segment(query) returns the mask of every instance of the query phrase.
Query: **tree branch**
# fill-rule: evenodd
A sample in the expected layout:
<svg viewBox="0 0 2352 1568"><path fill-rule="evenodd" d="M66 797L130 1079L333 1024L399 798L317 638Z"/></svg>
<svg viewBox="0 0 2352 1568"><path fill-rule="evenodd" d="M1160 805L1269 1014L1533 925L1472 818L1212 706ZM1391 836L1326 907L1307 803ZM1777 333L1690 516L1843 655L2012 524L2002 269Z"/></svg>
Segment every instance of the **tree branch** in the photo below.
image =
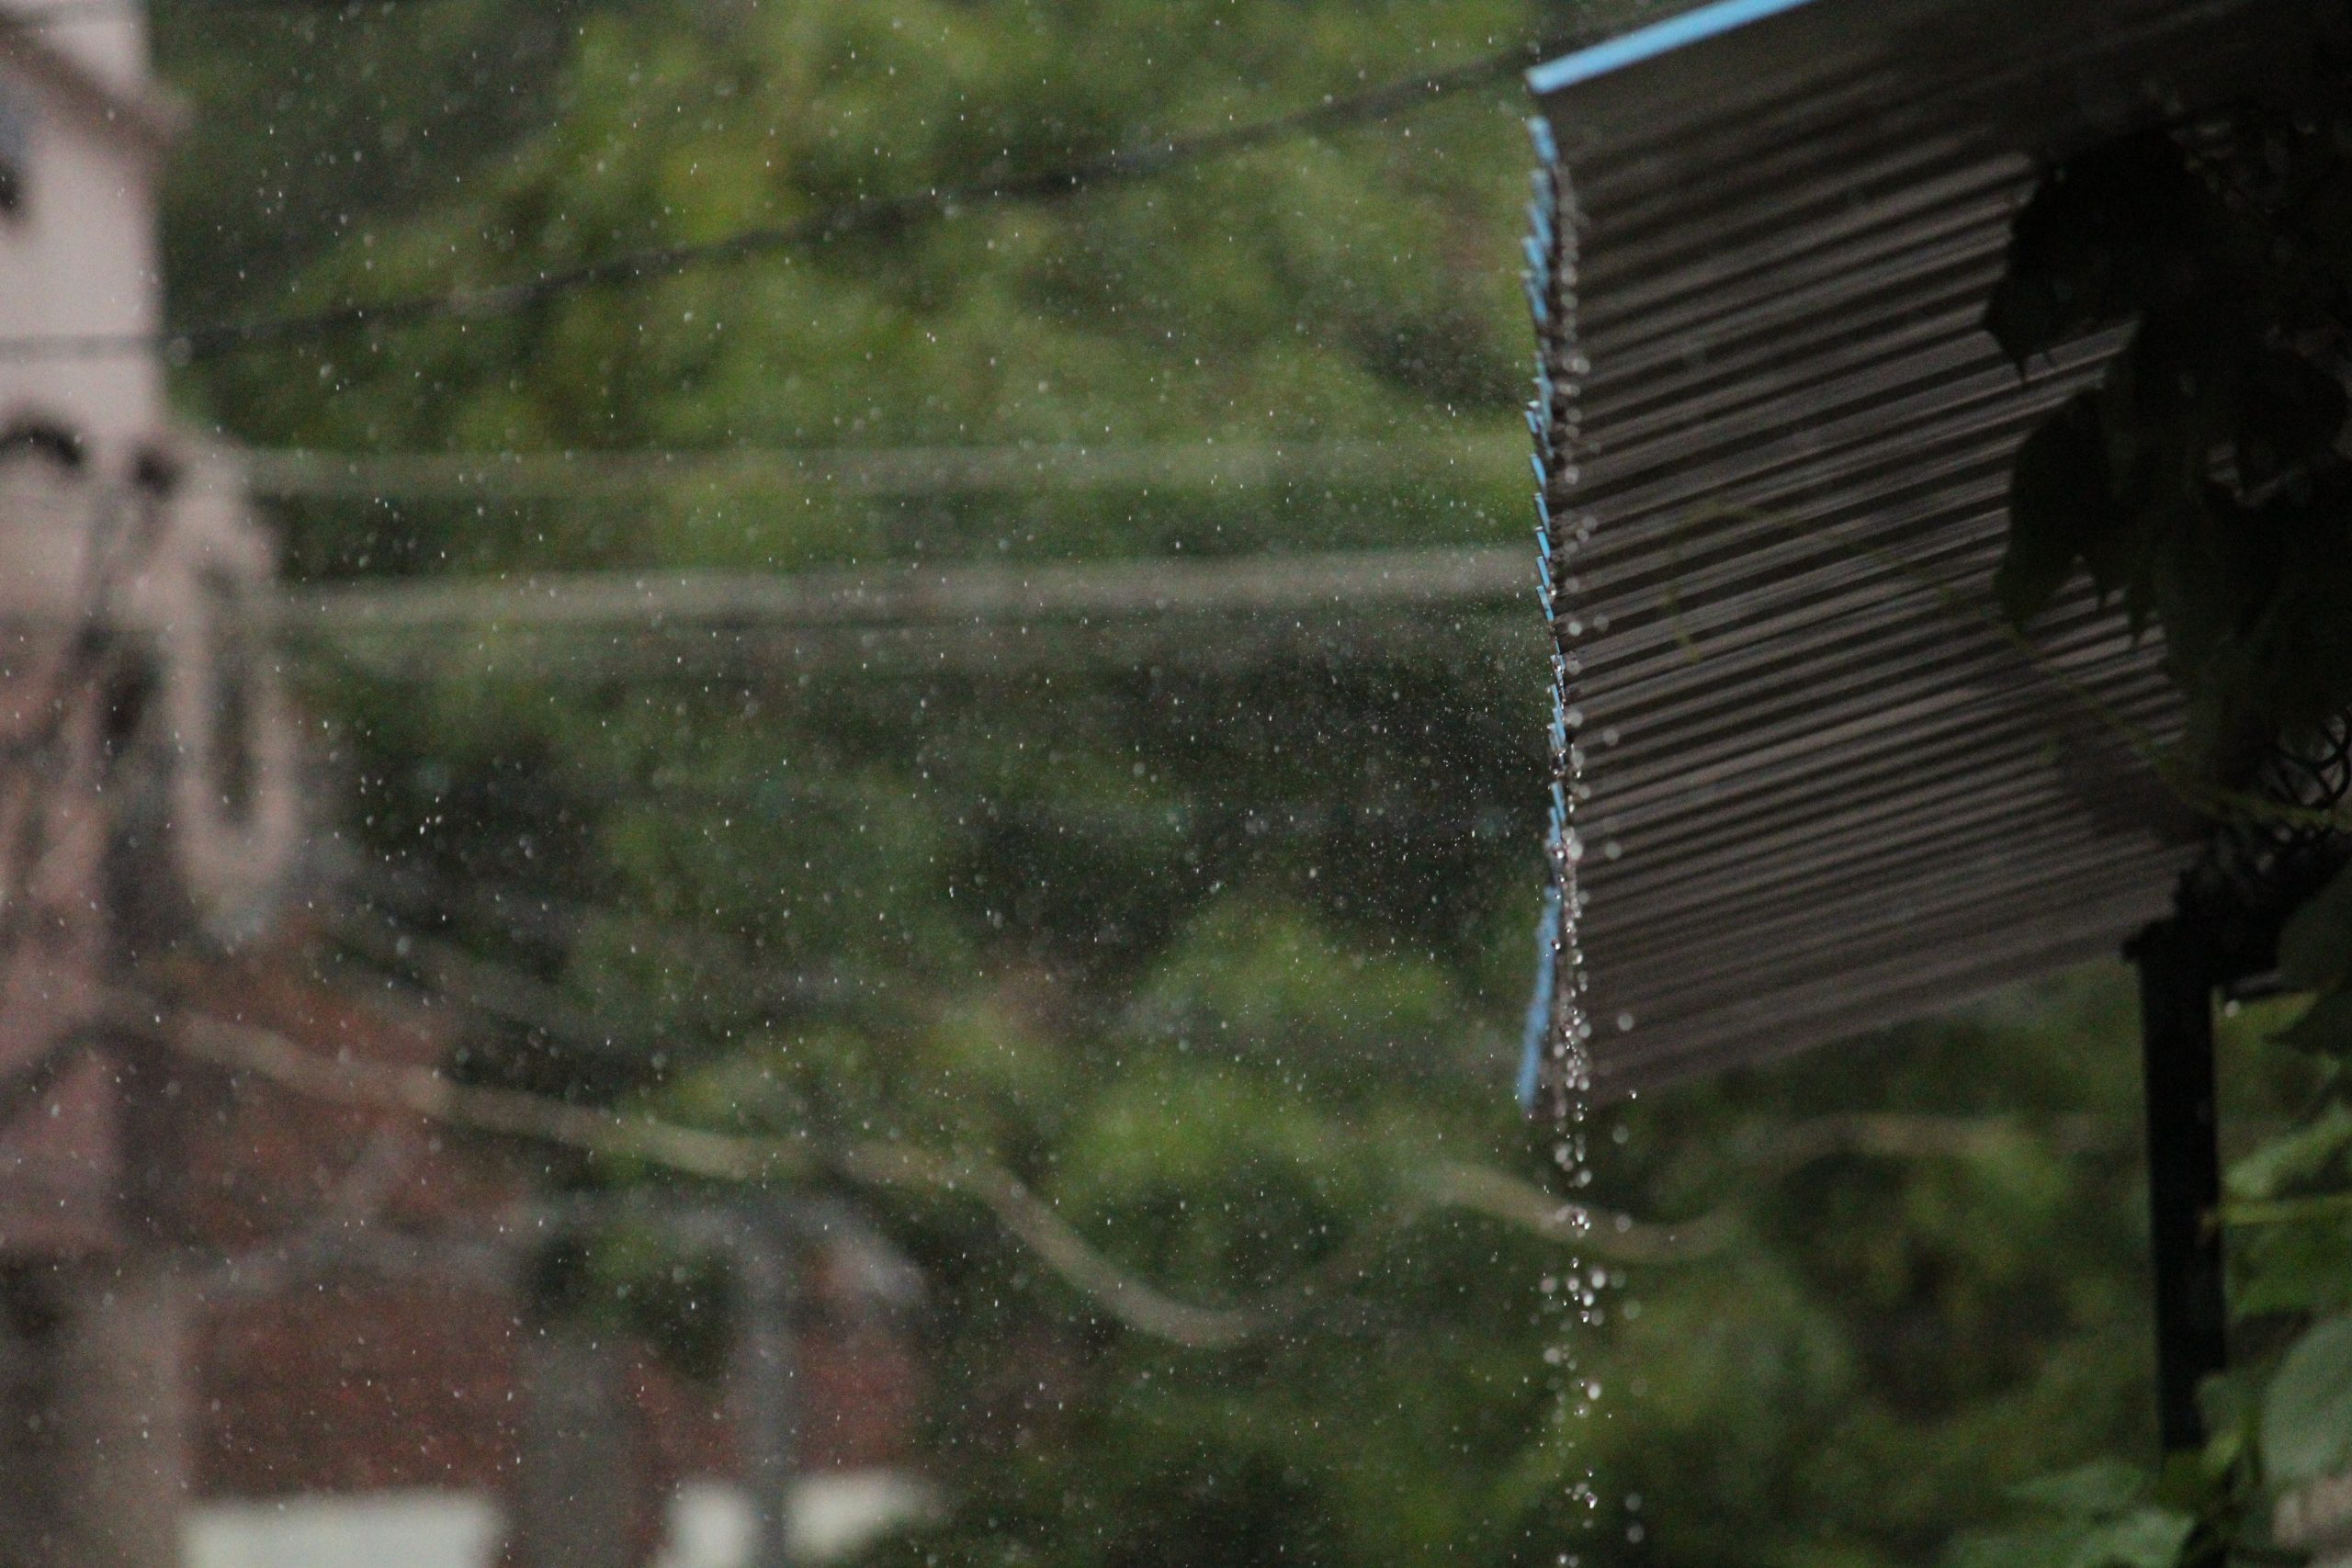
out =
<svg viewBox="0 0 2352 1568"><path fill-rule="evenodd" d="M970 1199L1076 1291L1128 1327L1187 1347L1220 1349L1280 1331L1334 1298L1373 1264L1391 1239L1434 1211L1454 1210L1512 1225L1544 1240L1627 1263L1686 1261L1721 1249L1736 1224L1730 1204L1679 1224L1657 1224L1556 1197L1531 1182L1471 1162L1438 1161L1408 1173L1405 1199L1294 1282L1243 1304L1212 1305L1182 1301L1138 1277L1092 1246L1046 1201L999 1163L976 1154L944 1154L873 1139L828 1149L805 1139L720 1134L525 1092L458 1084L436 1069L324 1057L270 1032L194 1012L166 1013L133 997L117 1002L123 1024L209 1066L330 1103L409 1112L450 1125L571 1148L592 1156L643 1162L682 1175L726 1182L804 1179L829 1173L862 1188ZM1842 1151L1905 1157L1978 1157L2007 1148L2018 1130L1998 1122L1894 1115L1819 1117L1787 1130L1761 1154L1765 1163L1787 1169Z"/></svg>
<svg viewBox="0 0 2352 1568"><path fill-rule="evenodd" d="M447 1124L571 1148L593 1156L641 1161L676 1173L719 1181L803 1179L828 1171L865 1188L969 1198L1075 1289L1127 1326L1190 1348L1226 1348L1277 1331L1325 1303L1367 1269L1389 1238L1432 1209L1453 1208L1516 1225L1549 1241L1574 1244L1628 1261L1653 1261L1689 1253L1695 1226L1669 1232L1555 1200L1509 1175L1454 1161L1434 1167L1413 1182L1412 1197L1291 1284L1245 1305L1203 1305L1180 1300L1142 1280L1091 1246L1043 1198L998 1163L974 1155L944 1155L899 1144L867 1140L828 1152L803 1140L725 1134L597 1108L572 1106L535 1094L458 1084L435 1069L323 1057L270 1032L202 1014L164 1011L133 997L119 1000L119 1024L224 1072L260 1078L290 1092L335 1104L406 1111Z"/></svg>
<svg viewBox="0 0 2352 1568"><path fill-rule="evenodd" d="M1580 1246L1618 1261L1642 1263L1685 1261L1719 1250L1730 1237L1734 1221L1729 1207L1719 1208L1678 1225L1634 1221L1631 1216L1577 1202L1563 1202L1536 1185L1491 1168L1459 1162L1441 1162L1416 1174L1431 1205L1468 1211L1529 1230L1551 1241Z"/></svg>

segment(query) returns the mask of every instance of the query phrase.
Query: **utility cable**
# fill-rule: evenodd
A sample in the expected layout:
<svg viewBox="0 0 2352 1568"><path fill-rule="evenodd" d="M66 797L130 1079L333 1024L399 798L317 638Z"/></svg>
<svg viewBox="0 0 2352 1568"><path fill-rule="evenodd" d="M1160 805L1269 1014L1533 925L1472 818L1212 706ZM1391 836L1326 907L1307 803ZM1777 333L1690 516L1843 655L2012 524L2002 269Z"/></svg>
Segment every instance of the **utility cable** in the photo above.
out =
<svg viewBox="0 0 2352 1568"><path fill-rule="evenodd" d="M716 240L641 248L503 284L402 299L349 303L286 316L210 323L152 333L39 334L0 339L0 362L53 361L157 351L175 363L317 338L355 327L393 328L436 321L477 321L511 316L550 299L583 289L640 283L756 256L816 248L851 237L889 233L966 209L1021 201L1055 201L1089 189L1130 184L1197 163L1241 154L1285 139L1380 118L1426 104L1447 93L1506 79L1542 57L1608 36L1600 28L1505 50L1445 71L1420 73L1250 123L1137 142L1056 169L981 179L839 204L788 223L762 226Z"/></svg>
<svg viewBox="0 0 2352 1568"><path fill-rule="evenodd" d="M786 576L722 572L594 573L497 581L424 578L291 589L276 605L276 629L292 654L413 679L451 659L477 676L548 678L553 656L564 680L596 680L598 671L695 680L829 666L866 675L962 675L997 682L1042 670L1178 666L1198 671L1235 671L1298 660L1374 664L1432 652L1460 660L1495 637L1532 636L1527 623L1474 612L1505 607L1528 591L1523 551L1460 548L1215 558L1176 558L979 567L967 563Z"/></svg>
<svg viewBox="0 0 2352 1568"><path fill-rule="evenodd" d="M901 625L971 626L1193 615L1295 617L1320 612L1442 608L1522 596L1530 576L1521 551L1455 546L1302 554L1009 564L930 563L872 570L831 570L797 575L674 570L542 574L503 579L426 577L288 588L281 596L277 625L291 635L343 641L381 635L434 638L475 627L608 629L617 626L736 625L861 628Z"/></svg>
<svg viewBox="0 0 2352 1568"><path fill-rule="evenodd" d="M424 0L187 0L167 8L172 20L214 13L235 16L275 11L290 15L309 14L337 18L412 6ZM153 22L158 8L143 0L49 0L46 4L20 6L0 5L0 30L31 31L97 18L143 15Z"/></svg>
<svg viewBox="0 0 2352 1568"><path fill-rule="evenodd" d="M1524 442L1523 434L1497 440L1482 436L1442 440L1402 439L1205 440L1179 443L1063 442L964 446L553 450L450 452L347 452L301 449L240 449L234 458L252 493L274 499L342 501L580 501L697 491L879 497L1121 489L1237 489L1282 483L1382 483L1419 480L1448 468L1493 472Z"/></svg>

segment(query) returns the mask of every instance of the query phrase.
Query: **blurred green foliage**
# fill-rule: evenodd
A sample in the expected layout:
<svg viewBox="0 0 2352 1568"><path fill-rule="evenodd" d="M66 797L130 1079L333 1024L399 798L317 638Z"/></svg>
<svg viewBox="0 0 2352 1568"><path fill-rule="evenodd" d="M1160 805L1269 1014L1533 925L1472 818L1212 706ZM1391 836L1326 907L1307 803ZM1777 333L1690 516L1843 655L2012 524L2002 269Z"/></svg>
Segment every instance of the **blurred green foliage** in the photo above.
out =
<svg viewBox="0 0 2352 1568"><path fill-rule="evenodd" d="M292 518L294 560L306 571L666 562L782 567L856 554L1116 554L1517 536L1525 501L1512 472L1449 469L1449 446L1510 418L1523 358L1508 249L1492 242L1524 186L1514 104L1500 85L1330 138L1303 137L1053 202L1001 203L730 266L569 295L515 318L351 334L212 365L189 390L245 439L346 448L557 449L1360 439L1408 442L1432 457L1409 496L1389 484L1185 493L863 503L814 494L756 509L688 494L628 512L567 506L485 520L464 507ZM1223 125L1502 50L1578 17L1503 0L1334 6L888 5L435 0L430 18L396 6L220 19L192 5L158 17L164 49L204 104L199 144L175 164L173 306L182 318L232 317L503 281L637 247L715 239L868 198L1044 174L1158 136Z"/></svg>
<svg viewBox="0 0 2352 1568"><path fill-rule="evenodd" d="M2203 1391L2209 1438L2201 1451L2177 1454L2132 1499L2064 1492L2037 1499L2057 1513L2045 1529L2014 1532L1985 1546L2013 1561L2098 1564L2293 1560L2302 1541L2272 1536L2300 1487L2336 1475L2352 1457L2352 1324L2340 1314L2352 1283L2345 1157L2352 1139L2345 1066L2352 1048L2352 874L2326 855L2343 829L2342 802L2298 810L2263 794L2263 762L2274 752L2326 757L2352 701L2352 644L2341 609L2352 588L2352 463L2343 437L2351 403L2341 354L2352 267L2352 81L2343 73L2344 16L2316 12L2319 42L2233 105L2210 141L2167 125L2082 150L2050 170L2014 222L2006 274L1991 299L1985 325L2020 366L2098 328L2123 328L2122 347L2096 382L2047 417L2026 439L2014 467L2009 536L1996 586L2021 630L2081 571L2140 626L2161 629L2166 671L2185 699L2186 735L2163 761L2179 792L2236 834L2282 845L2263 897L2292 909L2281 931L2238 938L2245 969L2275 968L2285 989L2312 998L2276 1043L2302 1056L2297 1115L2234 1164L2226 1179L2234 1364ZM2252 926L2276 913L2222 908L2221 919Z"/></svg>
<svg viewBox="0 0 2352 1568"><path fill-rule="evenodd" d="M729 1128L986 1153L1117 1264L1192 1302L1247 1303L1336 1268L1340 1286L1281 1330L1226 1349L1184 1349L1119 1326L969 1206L865 1197L925 1272L931 1467L954 1506L875 1562L1104 1567L1602 1562L1848 1568L1916 1562L2008 1508L2007 1484L2140 1449L2149 1425L2133 1055L2112 975L1825 1056L1611 1109L1593 1201L1694 1238L1663 1258L1603 1223L1600 1324L1563 1327L1564 1251L1521 1227L1448 1210L1387 1230L1430 1161L1462 1160L1541 1180L1544 1150L1510 1107L1509 1073L1536 897L1542 670L1533 616L1471 616L1341 657L1266 648L1245 620L1117 664L1045 656L1017 666L621 660L583 644L495 662L492 637L305 669L350 865L335 930L356 976L427 987L468 1019L465 1073ZM1526 163L1516 90L1502 84L1113 189L993 206L688 276L571 294L515 318L375 329L203 361L179 378L185 406L247 443L363 452L1366 441L1414 457L1411 479L1224 480L978 495L740 494L685 484L645 501L310 502L282 509L289 570L318 580L649 566L778 569L897 558L1062 561L1521 539L1524 471L1483 460L1516 423L1524 355L1513 259ZM1646 8L1483 0L453 0L226 14L156 0L160 60L198 111L170 190L171 314L192 322L492 284L622 251L789 222L842 201L1052 169L1144 139L1250 120ZM630 1231L565 1277L705 1370L716 1362L724 1280ZM2150 1532L2140 1493L2098 1493L2089 1529ZM2233 1122L2261 1127L2297 1083L2265 1066ZM644 1172L558 1163L560 1182L653 1182Z"/></svg>

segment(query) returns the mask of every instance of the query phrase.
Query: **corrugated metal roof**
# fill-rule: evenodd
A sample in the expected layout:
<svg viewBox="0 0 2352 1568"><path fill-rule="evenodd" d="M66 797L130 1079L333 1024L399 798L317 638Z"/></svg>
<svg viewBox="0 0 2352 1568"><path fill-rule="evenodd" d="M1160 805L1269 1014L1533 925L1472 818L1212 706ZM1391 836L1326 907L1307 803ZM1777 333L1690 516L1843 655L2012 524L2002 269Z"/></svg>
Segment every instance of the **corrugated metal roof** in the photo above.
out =
<svg viewBox="0 0 2352 1568"><path fill-rule="evenodd" d="M2278 0L1727 0L1532 73L1555 153L1540 177L1532 290L1548 360L1535 417L1566 679L1560 758L1572 809L1554 852L1581 914L1560 942L1554 1029L1591 1028L1592 1069L1611 1090L1800 1049L2103 953L2162 911L2204 830L2169 795L2142 749L2177 728L2171 689L2114 616L2078 597L2046 617L2029 649L2002 627L1989 595L2013 451L2038 417L2097 373L2120 339L2093 339L2020 377L1978 325L2016 214L2042 161L2106 135L2207 108L2294 61L2308 6Z"/></svg>

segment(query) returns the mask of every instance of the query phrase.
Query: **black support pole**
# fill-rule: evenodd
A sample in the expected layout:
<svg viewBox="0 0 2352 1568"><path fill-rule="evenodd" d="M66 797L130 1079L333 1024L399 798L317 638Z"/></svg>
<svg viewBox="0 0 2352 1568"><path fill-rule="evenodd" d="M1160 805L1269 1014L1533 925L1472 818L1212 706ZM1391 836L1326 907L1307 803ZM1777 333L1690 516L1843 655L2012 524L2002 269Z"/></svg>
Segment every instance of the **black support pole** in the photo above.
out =
<svg viewBox="0 0 2352 1568"><path fill-rule="evenodd" d="M2221 1232L2212 996L2217 978L2212 953L2192 928L2177 918L2153 924L2130 952L2138 967L2142 1008L2161 1437L2165 1452L2201 1447L2206 1436L2196 1395L2200 1382L2225 1366L2225 1308Z"/></svg>

